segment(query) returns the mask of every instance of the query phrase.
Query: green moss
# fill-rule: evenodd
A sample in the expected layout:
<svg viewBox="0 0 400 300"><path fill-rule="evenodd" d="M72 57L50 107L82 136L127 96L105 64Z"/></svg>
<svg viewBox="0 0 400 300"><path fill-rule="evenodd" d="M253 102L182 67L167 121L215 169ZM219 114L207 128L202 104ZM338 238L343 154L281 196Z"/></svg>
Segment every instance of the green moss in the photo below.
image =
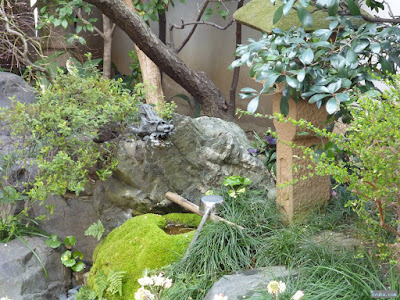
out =
<svg viewBox="0 0 400 300"><path fill-rule="evenodd" d="M164 216L163 216L167 222L168 223L179 224L186 225L190 227L197 227L201 221L201 217L199 215L193 214L173 213L171 213Z"/></svg>
<svg viewBox="0 0 400 300"><path fill-rule="evenodd" d="M274 25L273 22L273 17L275 12L279 7L279 5L274 5L268 0L253 0L235 12L233 16L238 22L261 31L271 32L273 28L277 27L285 31L289 29L293 26L299 27L301 24L297 15L296 11L292 10L290 11L288 16L283 16L279 22ZM314 30L322 28L328 28L329 22L325 19L329 16L327 13L321 10L317 10L312 15L314 19L314 23L312 27L305 28L308 30ZM313 10L315 9L310 7L309 10Z"/></svg>
<svg viewBox="0 0 400 300"><path fill-rule="evenodd" d="M152 214L146 214L131 219L126 222L120 227L115 229L98 245L93 256L94 264L90 271L88 285L93 288L93 277L97 272L102 271L107 274L111 269L115 271L125 271L123 290L123 296L106 294L105 297L110 300L115 299L132 299L136 290L140 287L136 279L142 278L142 274L145 269L155 269L169 264L180 259L187 247L194 234L194 231L176 235L168 235L162 229L169 223L177 223L192 226L198 226L201 219L199 216L190 214L171 214L163 216Z"/></svg>

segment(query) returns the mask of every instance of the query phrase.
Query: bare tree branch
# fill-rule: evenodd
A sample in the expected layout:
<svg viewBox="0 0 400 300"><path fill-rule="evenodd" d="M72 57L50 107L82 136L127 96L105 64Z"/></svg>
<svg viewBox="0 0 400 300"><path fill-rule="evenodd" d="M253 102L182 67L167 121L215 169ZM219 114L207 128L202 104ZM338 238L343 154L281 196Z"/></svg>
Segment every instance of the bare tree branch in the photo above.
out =
<svg viewBox="0 0 400 300"><path fill-rule="evenodd" d="M29 52L30 48L36 52L39 56L42 56L42 52L41 50L40 43L30 36L20 28L20 24L17 23L12 11L12 3L7 2L7 10L5 6L4 0L1 0L0 5L0 19L1 23L4 27L1 38L3 46L0 43L0 47L4 47L6 52L10 53L11 59L16 62L18 68L21 61L25 65L29 65L34 69L48 74L48 71L44 68L37 65L32 62L29 57Z"/></svg>
<svg viewBox="0 0 400 300"><path fill-rule="evenodd" d="M172 24L170 27L170 38L172 45L173 43L173 28L179 29L183 29L187 26L194 25L196 26L199 25L199 24L212 26L220 30L225 30L236 21L233 19L225 26L221 26L215 23L211 22L203 21L199 21L184 23L183 19L181 19L182 24L180 25Z"/></svg>
<svg viewBox="0 0 400 300"><path fill-rule="evenodd" d="M190 39L192 36L198 25L199 24L195 24L180 46L177 49L178 54L184 47ZM201 20L201 18L205 11L210 1L211 0L207 0L203 2L196 16L195 20L196 22ZM173 25L171 25L170 30L171 38L172 36L172 29L174 28Z"/></svg>

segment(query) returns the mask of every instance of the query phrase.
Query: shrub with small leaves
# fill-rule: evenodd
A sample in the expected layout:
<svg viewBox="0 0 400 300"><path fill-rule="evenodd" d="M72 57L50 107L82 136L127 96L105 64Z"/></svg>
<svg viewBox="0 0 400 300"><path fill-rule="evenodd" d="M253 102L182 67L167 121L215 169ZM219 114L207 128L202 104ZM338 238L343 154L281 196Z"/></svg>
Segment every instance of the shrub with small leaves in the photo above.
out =
<svg viewBox="0 0 400 300"><path fill-rule="evenodd" d="M18 102L13 102L9 108L3 108L0 113L0 120L10 124L14 135L21 137L24 150L23 154L27 157L34 157L34 162L39 170L35 179L26 190L27 195L35 201L40 200L45 200L49 194L63 195L68 191L80 193L88 182L108 177L117 164L114 155L117 139L125 129L127 124L136 120L139 102L142 95L142 89L140 85L132 92L125 89L119 81L104 79L99 72L93 70L92 74L81 77L77 74L59 74L55 81L45 90L39 93L37 101L31 104L25 104Z"/></svg>

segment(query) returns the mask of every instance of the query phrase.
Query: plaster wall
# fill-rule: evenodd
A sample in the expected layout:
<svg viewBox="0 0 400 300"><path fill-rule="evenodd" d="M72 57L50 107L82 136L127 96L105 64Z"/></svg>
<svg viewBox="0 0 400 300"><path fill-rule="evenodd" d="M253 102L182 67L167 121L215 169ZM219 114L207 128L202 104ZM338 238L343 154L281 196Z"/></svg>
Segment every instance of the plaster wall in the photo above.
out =
<svg viewBox="0 0 400 300"><path fill-rule="evenodd" d="M191 39L179 55L190 67L197 71L203 71L215 82L225 97L229 100L229 93L233 72L226 69L234 59L236 25L232 24L228 29L222 31L208 25L199 25ZM113 61L121 73L130 74L128 52L133 49L133 43L126 34L117 28L113 40ZM192 21L200 4L205 0L187 0L185 5L175 0L175 7L170 9L167 13L167 41L169 41L169 28L171 24L181 24L181 17L186 22ZM250 117L243 117L236 122L247 132L255 131L262 132L268 127L274 127L273 123L269 120ZM170 99L175 95L183 93L189 95L186 91L167 76L163 74L163 87L166 99ZM259 90L260 85L249 78L247 66L242 66L237 91L244 87L252 87ZM220 16L215 16L209 20L223 26L230 20L233 13L236 9L237 2L224 2L230 13L225 22ZM272 113L272 96L262 96L258 112L265 114ZM248 38L258 39L262 33L242 25L242 42L246 43ZM175 46L179 45L190 30L191 26L187 26L184 30L174 29L174 36ZM192 114L190 107L184 100L173 98L178 105L178 111L188 115ZM400 0L387 0L396 16L400 14ZM237 97L236 106L245 110L250 100L242 100ZM387 10L376 13L374 10L371 14L383 17L390 17ZM158 34L158 27L155 23L151 25L154 33Z"/></svg>
<svg viewBox="0 0 400 300"><path fill-rule="evenodd" d="M227 70L230 63L234 60L236 25L234 22L228 29L222 31L212 26L204 25L199 25L191 39L179 54L183 61L196 71L201 71L205 72L221 91L225 98L229 99L229 94L233 72ZM128 74L131 72L129 68L130 62L127 55L128 52L133 49L133 44L127 35L117 28L114 36L113 43L113 61L121 73ZM167 15L167 41L169 41L169 28L171 24L181 24L181 17L188 23L193 20L199 6L204 0L187 0L185 5L175 0L175 7L170 9ZM242 117L238 122L243 129L248 132L255 130L259 132L265 131L267 127L273 127L272 121L265 119L256 119L252 117ZM183 93L189 95L185 90L164 74L163 77L163 87L166 99L169 99L175 95ZM253 81L249 76L247 67L241 67L240 76L237 91L244 87L260 88L260 84ZM174 29L173 33L175 45L177 48L188 33L192 27L188 26L182 30ZM266 114L272 112L272 102L271 97L264 96L260 102L260 106L258 112ZM242 25L242 42L245 43L249 37L257 39L261 37L261 33ZM174 97L174 101L178 104L178 111L190 115L192 114L189 105L183 100ZM225 22L220 16L216 16L208 20L223 26L231 20L231 16L228 16ZM249 100L242 100L237 97L236 104L238 108L246 109ZM233 2L226 2L225 4L232 15L236 8L237 3ZM153 32L158 33L158 24L152 24Z"/></svg>

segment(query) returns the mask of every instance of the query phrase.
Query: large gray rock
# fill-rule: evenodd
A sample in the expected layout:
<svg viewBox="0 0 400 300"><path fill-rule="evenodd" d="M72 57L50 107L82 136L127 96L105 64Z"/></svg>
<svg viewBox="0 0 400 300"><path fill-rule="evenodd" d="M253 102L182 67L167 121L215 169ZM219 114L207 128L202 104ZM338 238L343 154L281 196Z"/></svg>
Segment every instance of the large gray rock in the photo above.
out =
<svg viewBox="0 0 400 300"><path fill-rule="evenodd" d="M14 100L19 102L26 103L31 103L35 101L35 93L33 88L19 76L15 74L7 72L0 72L0 107L9 107L11 100L9 99L14 97ZM15 150L14 144L20 140L18 137L10 137L10 130L7 124L0 124L0 154L10 153L11 151Z"/></svg>
<svg viewBox="0 0 400 300"><path fill-rule="evenodd" d="M45 245L43 238L35 237L31 238L25 238L31 248L35 251L42 261L48 273L47 279L43 269L34 255L22 242L16 239L6 244L0 244L0 295L3 297L7 295L10 299L17 300L51 300L58 299L59 295L67 290L71 283L71 276L70 271L63 266L60 260L60 252L53 249Z"/></svg>
<svg viewBox="0 0 400 300"><path fill-rule="evenodd" d="M72 235L76 237L77 241L73 249L81 251L84 257L84 261L91 263L94 250L99 243L97 239L91 236L85 236L85 232L89 226L101 220L105 228L105 233L102 235L105 236L113 229L121 225L127 220L132 217L130 210L123 210L115 206L102 207L100 215L94 205L90 194L77 197L71 193L63 197L57 196L51 196L47 199L45 205L53 205L53 214L49 215L49 211L42 205L38 203L34 205L32 212L32 216L48 215L48 217L39 222L39 228L51 234L57 234L62 242L67 236Z"/></svg>
<svg viewBox="0 0 400 300"><path fill-rule="evenodd" d="M9 105L12 97L17 101L25 103L30 103L35 100L35 96L33 88L19 76L15 74L6 72L0 72L0 107L5 107Z"/></svg>
<svg viewBox="0 0 400 300"><path fill-rule="evenodd" d="M231 275L226 275L217 281L209 291L204 299L205 300L212 300L215 294L221 293L228 297L229 300L241 300L249 298L257 293L257 290L266 290L266 287L271 280L280 280L284 281L286 277L296 275L288 271L285 267L279 266L274 266L265 268L241 271Z"/></svg>
<svg viewBox="0 0 400 300"><path fill-rule="evenodd" d="M97 185L94 192L95 205L99 207L112 203L119 207L132 209L134 215L150 212L166 212L171 211L171 202L165 198L165 192L170 191L179 194L197 204L206 191L220 186L226 176L238 175L250 178L258 188L268 191L274 188L272 177L264 166L261 160L250 155L247 150L250 146L245 134L238 125L215 118L203 117L195 119L180 115L174 115L175 132L170 139L172 146L156 148L142 141L124 141L120 143L117 158L119 163L113 177L108 180Z"/></svg>

